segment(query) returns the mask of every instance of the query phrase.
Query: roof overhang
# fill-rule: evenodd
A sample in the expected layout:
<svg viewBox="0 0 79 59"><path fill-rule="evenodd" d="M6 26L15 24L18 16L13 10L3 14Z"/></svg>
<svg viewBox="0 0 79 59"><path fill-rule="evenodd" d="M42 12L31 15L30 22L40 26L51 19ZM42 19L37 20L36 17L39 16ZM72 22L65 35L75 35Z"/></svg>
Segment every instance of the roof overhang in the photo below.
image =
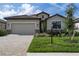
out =
<svg viewBox="0 0 79 59"><path fill-rule="evenodd" d="M56 14L49 17L50 18L57 16L61 17L66 19L67 18L59 14Z"/></svg>
<svg viewBox="0 0 79 59"><path fill-rule="evenodd" d="M26 20L24 19L28 20L29 18L30 20L34 19L32 20L36 19L40 20L40 18L33 16L35 17L31 16L23 15L18 15L20 16L16 16L6 17L3 19L9 20L14 19L18 20L21 19Z"/></svg>

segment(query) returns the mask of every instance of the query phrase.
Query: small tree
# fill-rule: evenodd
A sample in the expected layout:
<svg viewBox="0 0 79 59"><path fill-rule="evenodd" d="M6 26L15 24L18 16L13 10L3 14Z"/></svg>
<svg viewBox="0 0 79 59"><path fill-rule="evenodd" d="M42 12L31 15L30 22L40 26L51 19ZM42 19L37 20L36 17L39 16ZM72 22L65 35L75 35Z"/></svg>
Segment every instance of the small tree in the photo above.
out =
<svg viewBox="0 0 79 59"><path fill-rule="evenodd" d="M69 4L67 9L66 12L67 17L66 20L66 29L68 33L69 37L70 40L71 38L71 34L73 33L74 29L74 15L73 17L75 9L74 8L74 4Z"/></svg>

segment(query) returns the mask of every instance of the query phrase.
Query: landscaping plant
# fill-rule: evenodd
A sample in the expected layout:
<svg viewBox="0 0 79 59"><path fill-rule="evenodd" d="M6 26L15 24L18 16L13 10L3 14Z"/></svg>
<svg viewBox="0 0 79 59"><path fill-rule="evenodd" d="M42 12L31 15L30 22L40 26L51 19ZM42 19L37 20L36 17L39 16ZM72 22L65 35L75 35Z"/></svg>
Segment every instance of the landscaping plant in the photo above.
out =
<svg viewBox="0 0 79 59"><path fill-rule="evenodd" d="M66 30L68 33L69 39L73 40L75 32L74 31L74 16L73 16L75 12L75 9L74 4L69 4L67 9L66 12L67 17L66 18L66 23L65 21L66 25ZM73 36L72 34L73 32Z"/></svg>
<svg viewBox="0 0 79 59"><path fill-rule="evenodd" d="M8 34L7 30L0 29L0 36L4 36Z"/></svg>

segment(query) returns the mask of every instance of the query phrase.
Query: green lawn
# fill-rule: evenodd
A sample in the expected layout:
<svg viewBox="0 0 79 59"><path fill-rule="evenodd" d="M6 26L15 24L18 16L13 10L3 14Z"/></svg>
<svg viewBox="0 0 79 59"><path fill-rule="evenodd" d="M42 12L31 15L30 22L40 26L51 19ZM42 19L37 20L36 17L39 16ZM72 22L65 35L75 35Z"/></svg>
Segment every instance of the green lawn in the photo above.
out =
<svg viewBox="0 0 79 59"><path fill-rule="evenodd" d="M79 43L73 43L67 42L65 41L69 38L65 37L64 38L58 37L53 37L53 42L54 43L50 44L51 40L50 42L51 37L34 37L34 38L28 50L28 52L79 52ZM79 37L75 37L75 41L76 40L79 41L78 38L79 40Z"/></svg>

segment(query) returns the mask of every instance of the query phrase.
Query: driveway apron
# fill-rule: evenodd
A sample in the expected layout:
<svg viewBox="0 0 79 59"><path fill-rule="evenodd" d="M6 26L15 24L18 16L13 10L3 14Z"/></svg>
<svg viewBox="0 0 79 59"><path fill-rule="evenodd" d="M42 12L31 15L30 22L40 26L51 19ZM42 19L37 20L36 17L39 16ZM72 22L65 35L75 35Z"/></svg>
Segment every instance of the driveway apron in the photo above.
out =
<svg viewBox="0 0 79 59"><path fill-rule="evenodd" d="M26 52L33 38L33 35L15 35L11 34L3 37L0 37L0 55L7 56L24 56L28 53Z"/></svg>

